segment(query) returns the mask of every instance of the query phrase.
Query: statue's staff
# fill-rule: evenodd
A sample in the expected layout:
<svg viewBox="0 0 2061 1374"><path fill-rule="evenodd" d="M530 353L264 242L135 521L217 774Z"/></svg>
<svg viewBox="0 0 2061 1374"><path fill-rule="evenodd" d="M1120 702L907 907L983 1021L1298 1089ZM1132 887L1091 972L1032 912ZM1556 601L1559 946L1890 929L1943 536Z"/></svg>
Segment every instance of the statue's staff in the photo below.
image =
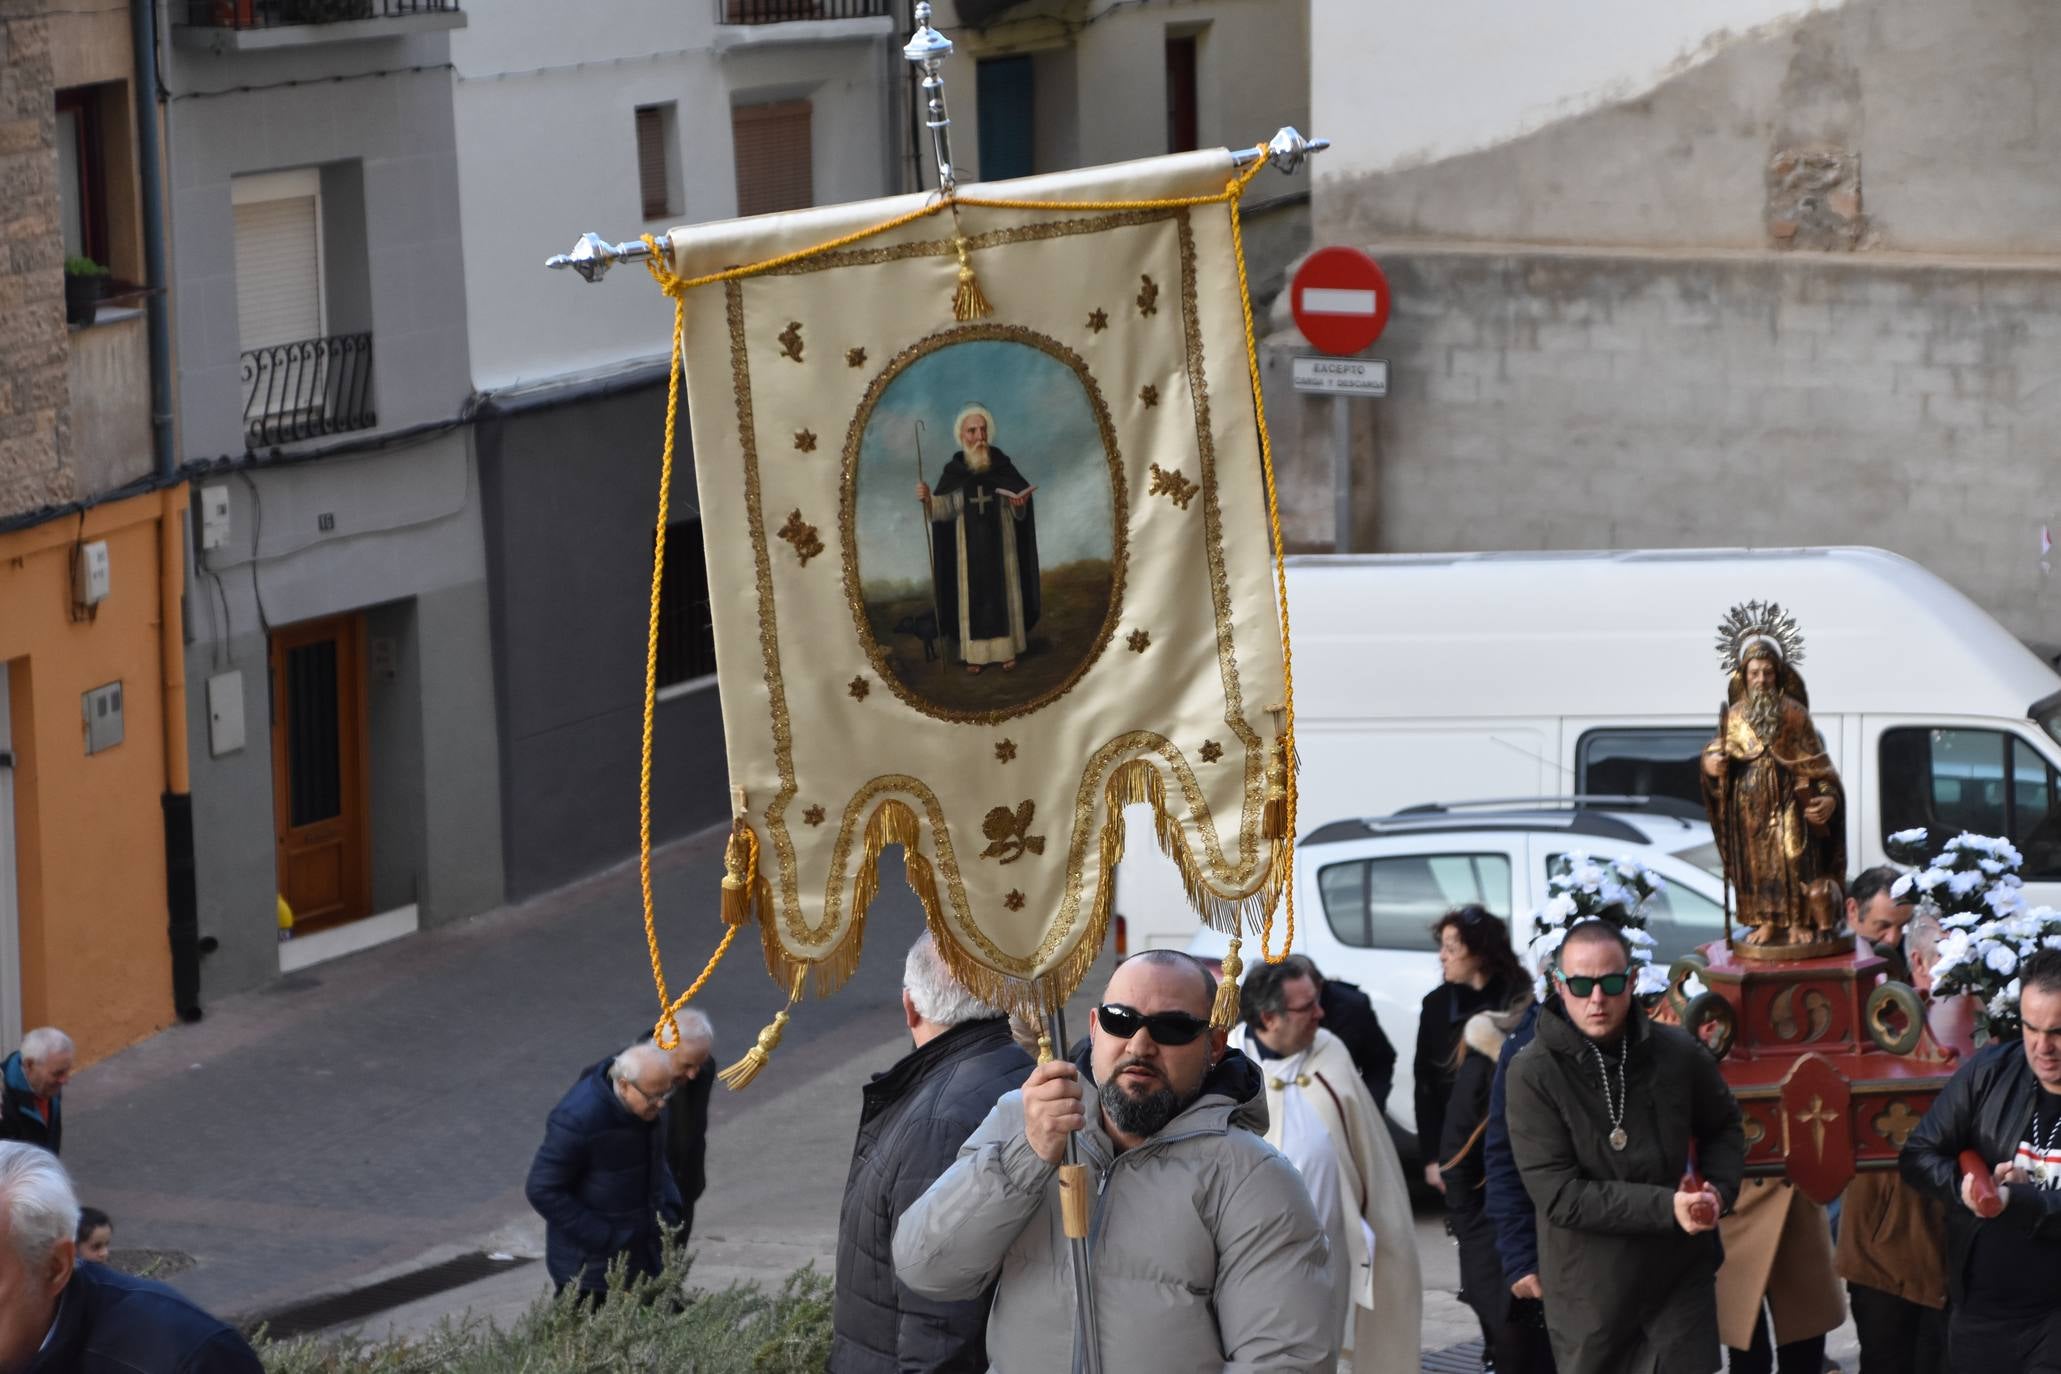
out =
<svg viewBox="0 0 2061 1374"><path fill-rule="evenodd" d="M1719 852L1723 901L1724 939L1728 950L1736 950L1733 932L1730 877L1733 861L1726 826L1720 825L1714 837ZM1716 780L1718 800L1717 818L1721 820L1731 816L1730 801L1731 778L1729 768L1721 768ZM1730 701L1720 704L1716 740L1711 748L1717 750L1721 759L1728 739Z"/></svg>
<svg viewBox="0 0 2061 1374"><path fill-rule="evenodd" d="M937 590L937 571L935 556L933 520L929 498L925 498L923 524L926 537L927 565L936 640L941 643L945 636ZM925 427L921 418L914 420L915 451L918 470L919 487L927 487L921 448L921 436ZM939 649L936 660L938 671L943 673L945 666L943 649Z"/></svg>

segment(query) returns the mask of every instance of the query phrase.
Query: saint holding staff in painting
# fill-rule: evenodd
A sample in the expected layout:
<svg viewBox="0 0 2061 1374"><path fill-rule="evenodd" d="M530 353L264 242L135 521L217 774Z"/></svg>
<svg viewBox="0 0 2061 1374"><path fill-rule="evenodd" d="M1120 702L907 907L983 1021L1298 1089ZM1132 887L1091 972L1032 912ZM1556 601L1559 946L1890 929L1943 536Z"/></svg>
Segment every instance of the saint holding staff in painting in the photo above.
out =
<svg viewBox="0 0 2061 1374"><path fill-rule="evenodd" d="M994 441L994 417L986 407L976 403L962 408L953 427L960 446L946 465L935 487L919 480L916 498L925 505L934 535L931 558L939 636L957 639L959 656L968 674L977 675L990 665L1013 671L1041 614L1041 589L1033 487Z"/></svg>

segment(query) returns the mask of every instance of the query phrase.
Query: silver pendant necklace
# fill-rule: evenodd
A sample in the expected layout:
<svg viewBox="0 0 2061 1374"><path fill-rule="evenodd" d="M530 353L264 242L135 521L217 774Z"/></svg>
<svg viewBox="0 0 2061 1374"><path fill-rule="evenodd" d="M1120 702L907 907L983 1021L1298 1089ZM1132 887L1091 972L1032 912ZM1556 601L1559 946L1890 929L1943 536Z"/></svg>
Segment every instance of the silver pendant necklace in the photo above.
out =
<svg viewBox="0 0 2061 1374"><path fill-rule="evenodd" d="M1609 1063L1592 1041L1590 1047L1599 1067L1606 1109L1613 1127L1607 1139L1613 1151L1623 1152L1629 1142L1622 1124L1627 1106L1623 1064L1618 1063L1618 1078L1616 1095L1613 1100Z"/></svg>

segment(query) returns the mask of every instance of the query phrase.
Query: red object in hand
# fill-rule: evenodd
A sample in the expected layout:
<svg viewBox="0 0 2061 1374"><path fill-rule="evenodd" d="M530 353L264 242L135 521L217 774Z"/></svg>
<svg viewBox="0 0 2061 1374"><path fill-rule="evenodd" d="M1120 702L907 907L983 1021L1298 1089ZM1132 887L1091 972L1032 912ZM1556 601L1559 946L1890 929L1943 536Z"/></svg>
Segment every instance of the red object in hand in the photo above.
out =
<svg viewBox="0 0 2061 1374"><path fill-rule="evenodd" d="M1704 1193L1708 1186L1698 1172L1695 1149L1693 1143L1690 1147L1685 1171L1680 1184L1681 1192ZM1715 1225L1718 1220L1716 1204L1706 1198L1692 1206L1691 1215L1698 1224Z"/></svg>
<svg viewBox="0 0 2061 1374"><path fill-rule="evenodd" d="M1978 1216L1987 1219L2000 1215L2003 1205L1991 1167L1974 1149L1961 1151L1958 1157L1959 1168L1970 1178L1970 1190L1975 1200L1975 1211Z"/></svg>

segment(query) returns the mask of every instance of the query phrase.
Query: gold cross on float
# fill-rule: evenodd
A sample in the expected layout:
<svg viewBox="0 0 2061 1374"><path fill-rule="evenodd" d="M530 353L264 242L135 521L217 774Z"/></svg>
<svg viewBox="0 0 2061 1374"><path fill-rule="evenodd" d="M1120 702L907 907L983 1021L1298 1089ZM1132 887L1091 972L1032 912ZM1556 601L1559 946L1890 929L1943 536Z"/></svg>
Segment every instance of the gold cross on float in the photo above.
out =
<svg viewBox="0 0 2061 1374"><path fill-rule="evenodd" d="M1900 1151L1922 1118L1912 1111L1906 1102L1898 1100L1883 1114L1874 1118L1872 1126Z"/></svg>
<svg viewBox="0 0 2061 1374"><path fill-rule="evenodd" d="M1825 1131L1828 1125L1840 1119L1840 1113L1826 1111L1822 1096L1815 1094L1811 1098L1809 1111L1795 1114L1797 1121L1811 1125L1813 1135L1814 1152L1818 1158L1823 1159Z"/></svg>

